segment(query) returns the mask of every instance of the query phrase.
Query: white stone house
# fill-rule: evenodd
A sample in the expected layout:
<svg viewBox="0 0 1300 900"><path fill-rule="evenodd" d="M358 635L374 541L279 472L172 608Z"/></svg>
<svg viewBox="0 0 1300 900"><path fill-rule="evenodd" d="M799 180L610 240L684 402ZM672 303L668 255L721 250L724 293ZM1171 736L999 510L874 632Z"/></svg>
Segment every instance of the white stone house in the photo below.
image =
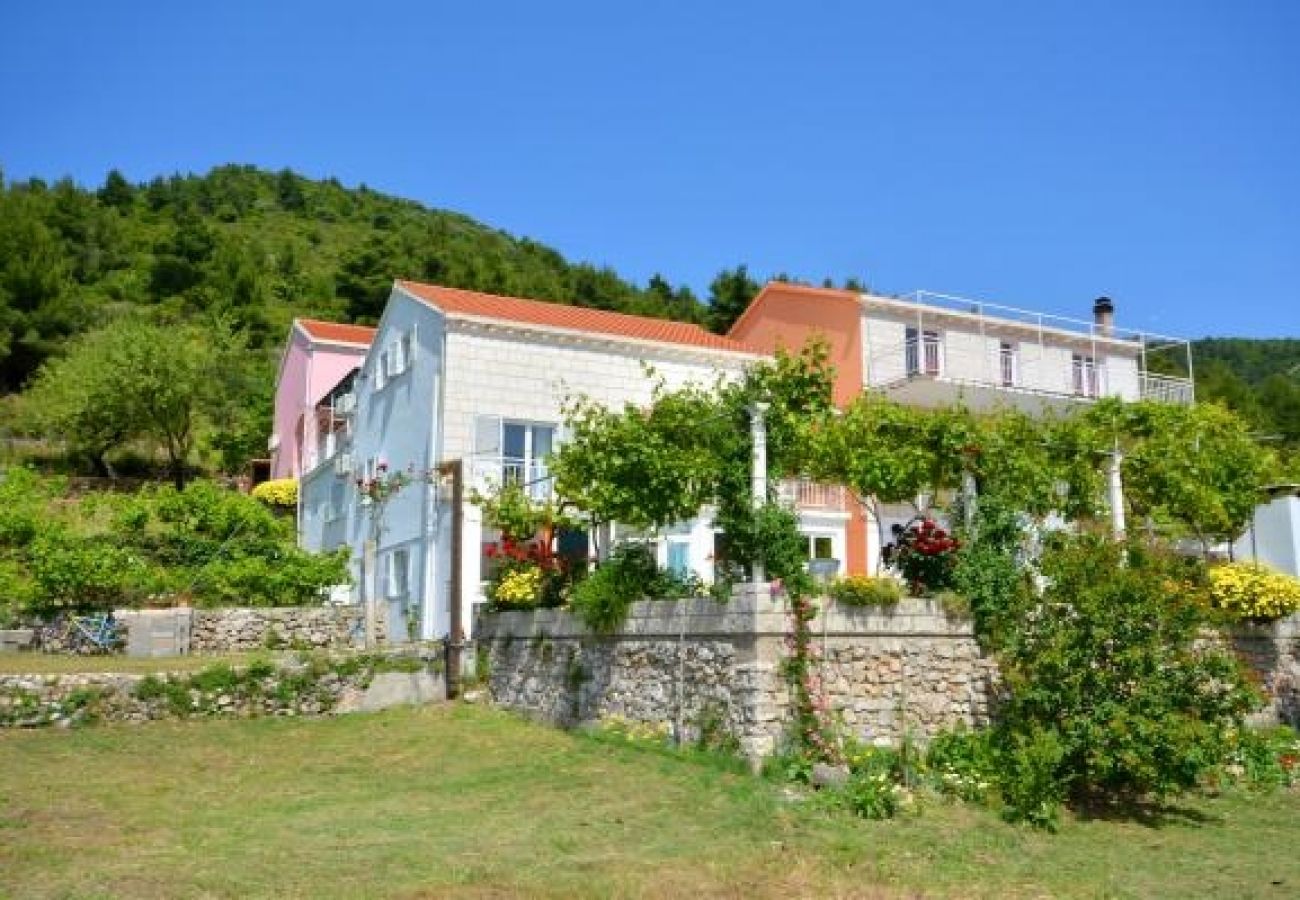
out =
<svg viewBox="0 0 1300 900"><path fill-rule="evenodd" d="M467 630L474 604L483 601L484 544L496 536L483 526L479 509L468 502L460 508L461 597L451 598L453 511L445 481L418 479L384 503L381 527L376 529L374 505L363 505L354 480L385 469L427 472L450 460L464 460L467 488L515 480L542 494L550 489L545 457L562 439L562 404L579 394L610 407L648 403L659 379L671 388L738 375L764 356L741 343L688 324L400 281L395 284L367 354L345 397L326 397L331 409L348 414L350 440L337 442L301 480L300 543L309 550L351 547L357 577L366 539L376 540L376 566L365 587L387 604L390 637L404 639L409 623L418 623L420 638L442 637L449 633L452 602L457 602ZM706 515L655 536L660 564L711 579L714 530Z"/></svg>

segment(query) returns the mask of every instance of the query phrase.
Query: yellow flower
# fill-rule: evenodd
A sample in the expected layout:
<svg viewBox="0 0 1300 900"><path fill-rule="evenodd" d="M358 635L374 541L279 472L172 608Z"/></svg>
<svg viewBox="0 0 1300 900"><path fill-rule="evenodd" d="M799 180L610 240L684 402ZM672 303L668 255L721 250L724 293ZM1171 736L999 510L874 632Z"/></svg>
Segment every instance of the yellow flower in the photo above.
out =
<svg viewBox="0 0 1300 900"><path fill-rule="evenodd" d="M1269 620L1286 616L1300 608L1300 580L1260 565L1237 562L1218 566L1210 571L1211 597L1213 604L1239 620Z"/></svg>
<svg viewBox="0 0 1300 900"><path fill-rule="evenodd" d="M529 606L535 604L540 597L542 585L542 572L536 568L521 568L507 572L496 585L493 596L498 603L515 606Z"/></svg>

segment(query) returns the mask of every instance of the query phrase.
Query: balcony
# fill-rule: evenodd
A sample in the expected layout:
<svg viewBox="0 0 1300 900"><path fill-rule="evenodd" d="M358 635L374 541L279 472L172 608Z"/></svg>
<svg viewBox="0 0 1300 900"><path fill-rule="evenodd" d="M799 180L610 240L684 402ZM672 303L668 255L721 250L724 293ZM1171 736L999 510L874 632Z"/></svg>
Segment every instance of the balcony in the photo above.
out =
<svg viewBox="0 0 1300 900"><path fill-rule="evenodd" d="M800 511L846 513L849 509L845 490L842 486L824 484L805 479L783 480L778 487L778 497L784 504L792 506Z"/></svg>
<svg viewBox="0 0 1300 900"><path fill-rule="evenodd" d="M1143 373L1141 377L1141 399L1178 405L1191 405L1194 401L1194 385L1190 379L1170 376Z"/></svg>
<svg viewBox="0 0 1300 900"><path fill-rule="evenodd" d="M520 486L528 497L536 501L545 501L550 499L553 493L553 480L544 460L500 456L496 457L474 457L469 463L468 481L470 486L481 491L490 491L507 484Z"/></svg>

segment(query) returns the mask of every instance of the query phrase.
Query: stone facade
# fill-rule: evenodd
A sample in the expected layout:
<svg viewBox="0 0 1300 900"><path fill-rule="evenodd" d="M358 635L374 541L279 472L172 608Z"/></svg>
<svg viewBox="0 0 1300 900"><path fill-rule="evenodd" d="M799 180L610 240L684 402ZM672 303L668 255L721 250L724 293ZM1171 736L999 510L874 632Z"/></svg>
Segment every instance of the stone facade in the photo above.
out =
<svg viewBox="0 0 1300 900"><path fill-rule="evenodd" d="M1266 707L1254 717L1258 724L1287 724L1300 728L1300 614L1291 616L1265 625L1240 626L1231 637L1231 646L1250 669L1266 699Z"/></svg>
<svg viewBox="0 0 1300 900"><path fill-rule="evenodd" d="M625 625L614 635L593 634L565 610L489 613L478 622L478 652L486 654L491 694L497 703L553 723L574 725L617 715L633 721L668 727L689 741L706 721L731 733L749 757L767 756L779 747L789 716L790 701L780 664L787 651L788 607L761 587L744 586L727 605L704 599L634 604ZM980 654L969 621L949 619L935 602L907 599L891 611L827 606L812 624L815 645L821 654L820 672L829 703L860 740L895 744L906 734L922 740L946 727L985 724L996 675L995 665Z"/></svg>
<svg viewBox="0 0 1300 900"><path fill-rule="evenodd" d="M351 605L330 605L313 607L269 608L227 608L194 610L189 650L196 653L237 652L279 647L297 649L324 649L350 646L360 641L364 631L364 612L360 607ZM381 624L378 630L381 636L386 635L387 629Z"/></svg>
<svg viewBox="0 0 1300 900"><path fill-rule="evenodd" d="M432 703L446 699L446 683L437 663L413 657L300 657L238 668L215 666L197 672L36 674L0 674L0 727L69 727L96 722L138 722L183 718L246 718L270 716L318 716L333 713L374 711L398 705Z"/></svg>

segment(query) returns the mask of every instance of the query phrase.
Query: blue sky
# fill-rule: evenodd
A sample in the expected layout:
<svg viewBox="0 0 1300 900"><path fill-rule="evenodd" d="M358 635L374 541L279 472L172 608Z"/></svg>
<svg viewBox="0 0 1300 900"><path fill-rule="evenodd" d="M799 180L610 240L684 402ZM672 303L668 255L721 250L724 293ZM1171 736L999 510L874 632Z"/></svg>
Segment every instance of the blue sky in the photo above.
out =
<svg viewBox="0 0 1300 900"><path fill-rule="evenodd" d="M992 2L614 3L60 2L11 4L0 16L0 164L9 178L70 176L94 185L114 166L134 180L233 161L330 176L463 212L643 281L656 270L703 293L715 271L744 261L759 275L781 271L808 278L856 275L885 292L934 289L1086 318L1093 296L1110 294L1125 325L1186 335L1300 336L1300 4L1289 0L1078 2L1035 0Z"/></svg>

